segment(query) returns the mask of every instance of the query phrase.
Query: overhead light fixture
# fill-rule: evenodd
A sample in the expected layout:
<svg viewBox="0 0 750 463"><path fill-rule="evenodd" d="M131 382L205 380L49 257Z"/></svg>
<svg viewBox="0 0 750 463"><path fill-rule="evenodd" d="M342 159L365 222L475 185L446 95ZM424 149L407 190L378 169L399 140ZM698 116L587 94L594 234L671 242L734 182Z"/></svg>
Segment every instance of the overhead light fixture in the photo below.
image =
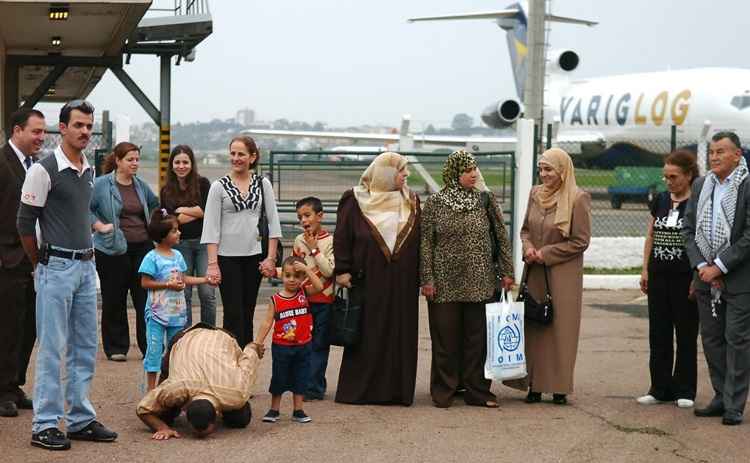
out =
<svg viewBox="0 0 750 463"><path fill-rule="evenodd" d="M54 6L50 6L49 11L49 20L54 21L63 21L68 19L70 14L69 7L67 4L57 4Z"/></svg>
<svg viewBox="0 0 750 463"><path fill-rule="evenodd" d="M51 46L56 47L60 47L62 42L62 41L60 36L53 36L55 37L51 37L50 42Z"/></svg>
<svg viewBox="0 0 750 463"><path fill-rule="evenodd" d="M56 88L53 86L49 88L46 93L46 96L54 96L56 93Z"/></svg>

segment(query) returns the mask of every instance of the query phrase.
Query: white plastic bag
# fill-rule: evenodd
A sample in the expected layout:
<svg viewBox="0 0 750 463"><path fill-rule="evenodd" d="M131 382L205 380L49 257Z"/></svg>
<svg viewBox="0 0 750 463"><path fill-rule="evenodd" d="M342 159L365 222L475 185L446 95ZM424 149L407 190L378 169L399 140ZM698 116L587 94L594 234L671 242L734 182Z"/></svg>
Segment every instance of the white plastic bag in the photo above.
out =
<svg viewBox="0 0 750 463"><path fill-rule="evenodd" d="M495 380L507 380L524 378L527 374L526 365L524 334L524 306L522 302L514 302L510 292L503 290L500 302L486 304L487 344L487 355L485 363L485 378Z"/></svg>

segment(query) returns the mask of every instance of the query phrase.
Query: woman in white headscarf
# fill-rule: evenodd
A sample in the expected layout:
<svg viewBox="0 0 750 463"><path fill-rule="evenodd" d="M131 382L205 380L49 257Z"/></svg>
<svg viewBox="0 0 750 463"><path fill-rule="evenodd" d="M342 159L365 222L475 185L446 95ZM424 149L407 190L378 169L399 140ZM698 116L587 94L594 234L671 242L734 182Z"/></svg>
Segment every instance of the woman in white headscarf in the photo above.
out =
<svg viewBox="0 0 750 463"><path fill-rule="evenodd" d="M549 279L549 287L554 309L554 319L551 325L541 325L528 320L525 326L529 393L526 399L528 403L540 402L542 393L553 393L553 402L562 405L567 403L567 394L572 392L580 326L582 300L583 254L589 244L591 233L591 202L590 195L577 187L572 160L566 152L556 147L544 152L538 162L539 175L542 183L532 189L521 233L529 290L535 300L542 301L544 297L545 280L544 273L546 268Z"/></svg>
<svg viewBox="0 0 750 463"><path fill-rule="evenodd" d="M356 346L344 350L335 400L342 403L365 404L398 404L409 405L413 402L417 362L419 274L420 207L418 198L406 185L408 171L406 158L396 153L386 152L376 157L361 177L359 185L344 193L339 203L334 238L335 271L337 284L345 286L355 285L364 293L364 307L360 340Z"/></svg>

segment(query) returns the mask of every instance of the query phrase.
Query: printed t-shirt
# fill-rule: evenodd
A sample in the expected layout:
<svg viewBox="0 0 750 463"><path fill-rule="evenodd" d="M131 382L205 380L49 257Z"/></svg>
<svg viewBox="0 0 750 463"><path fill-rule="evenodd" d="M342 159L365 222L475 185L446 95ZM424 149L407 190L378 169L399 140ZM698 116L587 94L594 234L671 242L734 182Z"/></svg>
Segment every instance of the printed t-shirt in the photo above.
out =
<svg viewBox="0 0 750 463"><path fill-rule="evenodd" d="M145 308L146 320L153 319L161 325L171 327L184 326L187 318L185 297L183 290L159 289L149 289ZM187 269L184 259L180 252L173 249L171 258L160 254L154 249L145 256L138 271L139 273L151 276L155 281L166 282L173 278L180 278Z"/></svg>

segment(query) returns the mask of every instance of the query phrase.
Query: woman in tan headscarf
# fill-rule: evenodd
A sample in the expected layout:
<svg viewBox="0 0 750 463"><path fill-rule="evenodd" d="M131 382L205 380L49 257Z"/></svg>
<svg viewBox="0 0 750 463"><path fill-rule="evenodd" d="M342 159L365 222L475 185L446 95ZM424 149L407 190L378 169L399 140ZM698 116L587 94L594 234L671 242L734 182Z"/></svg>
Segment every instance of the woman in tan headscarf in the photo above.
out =
<svg viewBox="0 0 750 463"><path fill-rule="evenodd" d="M544 326L527 320L525 324L528 379L529 392L526 401L530 403L540 402L542 393L553 393L553 402L561 405L567 403L566 395L573 391L574 370L577 352L581 315L583 268L583 254L589 244L591 232L591 204L590 195L577 187L572 161L567 153L560 149L554 148L544 152L538 162L539 174L542 184L532 188L525 219L521 230L524 258L528 275L528 287L532 297L538 301L543 301L545 284L544 273L546 266L554 310L554 319L551 325Z"/></svg>
<svg viewBox="0 0 750 463"><path fill-rule="evenodd" d="M354 285L363 291L364 307L359 344L344 350L335 400L342 403L365 404L398 404L409 405L413 402L416 377L418 326L420 208L418 198L406 185L408 171L406 158L396 153L386 152L376 157L361 177L359 185L344 193L339 203L334 238L334 251L336 280L339 285L346 286Z"/></svg>

